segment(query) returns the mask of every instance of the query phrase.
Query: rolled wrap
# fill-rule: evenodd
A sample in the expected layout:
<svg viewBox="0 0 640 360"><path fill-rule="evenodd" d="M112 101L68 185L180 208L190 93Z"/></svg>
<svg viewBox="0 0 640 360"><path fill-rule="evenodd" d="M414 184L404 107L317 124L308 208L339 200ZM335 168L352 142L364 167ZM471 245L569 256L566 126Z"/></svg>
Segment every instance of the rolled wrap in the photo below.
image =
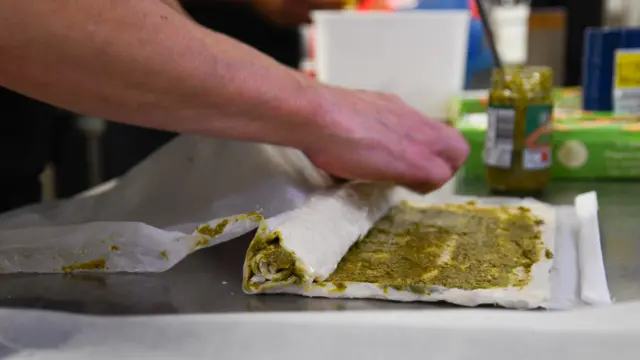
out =
<svg viewBox="0 0 640 360"><path fill-rule="evenodd" d="M277 290L289 285L297 285L303 287L310 285L315 281L323 281L335 270L339 262L353 244L370 229L375 222L385 214L392 205L395 198L394 194L397 190L393 186L367 183L353 183L336 190L327 191L313 196L302 207L286 214L286 219L273 228L269 222L262 222L258 231L247 252L245 261L243 287L245 292L251 294L271 290Z"/></svg>

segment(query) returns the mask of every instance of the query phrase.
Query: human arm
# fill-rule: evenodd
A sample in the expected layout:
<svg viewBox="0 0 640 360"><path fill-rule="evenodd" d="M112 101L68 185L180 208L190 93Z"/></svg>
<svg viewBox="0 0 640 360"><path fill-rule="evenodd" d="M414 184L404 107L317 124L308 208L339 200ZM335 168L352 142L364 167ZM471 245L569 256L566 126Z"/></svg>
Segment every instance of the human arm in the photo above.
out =
<svg viewBox="0 0 640 360"><path fill-rule="evenodd" d="M278 65L275 61L248 47L227 37L202 28L184 16L175 2L155 0L117 1L87 0L38 0L38 7L27 1L0 0L0 84L39 99L80 113L132 124L173 131L207 134L246 140L256 140L298 147L300 133L314 128L314 94L319 86L302 75ZM287 132L276 130L287 128Z"/></svg>
<svg viewBox="0 0 640 360"><path fill-rule="evenodd" d="M46 0L30 1L0 0L0 85L52 104L84 114L147 127L241 140L258 141L300 148L320 167L335 175L346 178L399 182L423 190L437 188L452 176L467 156L468 148L460 133L439 123L431 121L393 96L383 94L348 90L322 85L296 71L288 69L262 54L225 36L207 30L187 18L174 0L107 1L101 0Z"/></svg>

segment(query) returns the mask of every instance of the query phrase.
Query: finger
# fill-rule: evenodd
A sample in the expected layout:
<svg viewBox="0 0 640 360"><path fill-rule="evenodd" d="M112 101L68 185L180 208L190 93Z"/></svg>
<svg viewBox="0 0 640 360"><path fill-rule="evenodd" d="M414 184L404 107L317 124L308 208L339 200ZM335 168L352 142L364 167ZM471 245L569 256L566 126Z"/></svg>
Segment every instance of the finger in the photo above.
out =
<svg viewBox="0 0 640 360"><path fill-rule="evenodd" d="M448 182L455 174L455 170L443 159L436 157L431 157L426 159L422 168L416 170L418 173L413 174L411 180L406 181L403 185L407 187L423 193L430 192L439 188Z"/></svg>
<svg viewBox="0 0 640 360"><path fill-rule="evenodd" d="M455 170L459 169L465 162L469 154L470 149L467 141L463 135L456 129L442 124L437 124L440 125L438 130L435 130L439 133L438 140L441 144L435 151L437 155L443 159Z"/></svg>

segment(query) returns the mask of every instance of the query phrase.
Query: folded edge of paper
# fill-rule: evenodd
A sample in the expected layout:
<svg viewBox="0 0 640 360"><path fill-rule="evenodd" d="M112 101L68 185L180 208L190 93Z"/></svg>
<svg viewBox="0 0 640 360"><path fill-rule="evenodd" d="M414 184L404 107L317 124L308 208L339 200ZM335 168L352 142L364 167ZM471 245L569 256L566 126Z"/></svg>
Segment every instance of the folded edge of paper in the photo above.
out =
<svg viewBox="0 0 640 360"><path fill-rule="evenodd" d="M609 305L612 303L610 293L608 286L602 253L598 214L598 203L596 191L590 192L578 195L575 199L575 205L579 223L578 255L581 281L581 296L582 300L589 304L598 306Z"/></svg>

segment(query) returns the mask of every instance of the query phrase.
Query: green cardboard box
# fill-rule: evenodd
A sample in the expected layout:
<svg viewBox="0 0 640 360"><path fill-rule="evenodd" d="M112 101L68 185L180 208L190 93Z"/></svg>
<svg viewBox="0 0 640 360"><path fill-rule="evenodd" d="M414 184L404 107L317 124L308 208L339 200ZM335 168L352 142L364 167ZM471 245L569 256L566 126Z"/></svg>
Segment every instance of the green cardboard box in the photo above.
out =
<svg viewBox="0 0 640 360"><path fill-rule="evenodd" d="M634 116L615 116L611 114L595 113L588 113L570 108L557 106L554 111L553 138L553 161L551 172L553 179L583 179L587 178L606 179L627 179L640 178L640 120ZM461 131L470 143L471 153L463 169L465 177L473 178L485 176L482 155L487 124L487 115L483 112L462 114L456 125Z"/></svg>

